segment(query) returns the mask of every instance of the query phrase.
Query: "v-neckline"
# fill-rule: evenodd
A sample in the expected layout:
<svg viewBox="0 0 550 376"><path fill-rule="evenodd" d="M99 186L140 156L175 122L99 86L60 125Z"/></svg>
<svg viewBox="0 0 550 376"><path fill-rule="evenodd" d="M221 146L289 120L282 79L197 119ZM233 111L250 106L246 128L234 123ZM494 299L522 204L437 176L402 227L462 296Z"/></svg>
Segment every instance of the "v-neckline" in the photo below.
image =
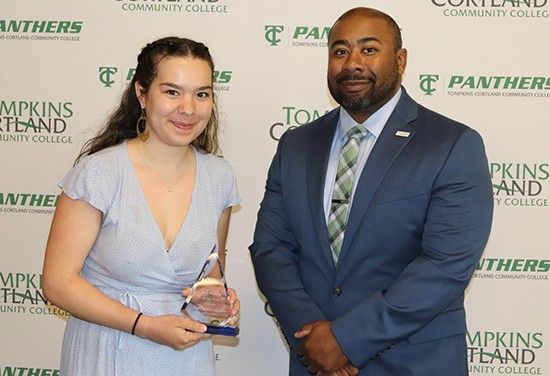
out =
<svg viewBox="0 0 550 376"><path fill-rule="evenodd" d="M166 240L162 233L143 190L139 177L130 157L128 146L128 140L125 140L123 148L124 146L125 155L138 191L140 192L141 198L144 203L151 222L153 223L165 254L170 254L178 242L184 227L191 212L194 207L194 198L198 183L199 157L197 151L191 145L189 146L194 154L195 160L195 167L194 182L188 209L183 219L170 247L166 249Z"/></svg>

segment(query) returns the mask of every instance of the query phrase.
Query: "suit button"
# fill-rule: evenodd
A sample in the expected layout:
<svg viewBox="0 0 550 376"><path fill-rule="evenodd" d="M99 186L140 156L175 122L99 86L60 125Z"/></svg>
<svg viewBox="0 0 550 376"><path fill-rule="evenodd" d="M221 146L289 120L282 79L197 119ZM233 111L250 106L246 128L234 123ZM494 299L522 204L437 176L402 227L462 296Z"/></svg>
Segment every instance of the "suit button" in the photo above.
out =
<svg viewBox="0 0 550 376"><path fill-rule="evenodd" d="M332 292L335 297L337 297L341 295L342 293L342 289L339 287L335 287Z"/></svg>

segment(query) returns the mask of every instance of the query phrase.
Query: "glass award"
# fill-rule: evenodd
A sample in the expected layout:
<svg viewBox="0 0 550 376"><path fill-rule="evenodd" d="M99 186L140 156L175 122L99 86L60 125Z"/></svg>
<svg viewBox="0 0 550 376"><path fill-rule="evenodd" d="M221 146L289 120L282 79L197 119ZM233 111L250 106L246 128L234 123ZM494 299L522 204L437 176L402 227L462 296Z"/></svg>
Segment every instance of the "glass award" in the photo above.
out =
<svg viewBox="0 0 550 376"><path fill-rule="evenodd" d="M231 315L231 308L229 302L229 294L224 272L219 257L216 244L211 251L188 295L181 308L182 315L190 319L204 323L207 327L206 333L228 336L236 336L240 333L238 326L229 325L229 321L233 318ZM219 276L214 277L211 275L217 271Z"/></svg>

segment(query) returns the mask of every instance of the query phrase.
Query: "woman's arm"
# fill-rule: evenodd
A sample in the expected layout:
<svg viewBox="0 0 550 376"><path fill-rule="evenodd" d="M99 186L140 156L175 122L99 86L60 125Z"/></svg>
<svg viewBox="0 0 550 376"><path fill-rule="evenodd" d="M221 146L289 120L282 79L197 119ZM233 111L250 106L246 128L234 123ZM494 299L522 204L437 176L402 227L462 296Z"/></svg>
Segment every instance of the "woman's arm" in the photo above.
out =
<svg viewBox="0 0 550 376"><path fill-rule="evenodd" d="M229 226L232 207L227 207L222 213L218 222L218 232L217 230L218 238L218 247L219 257L223 267L225 270L226 246Z"/></svg>
<svg viewBox="0 0 550 376"><path fill-rule="evenodd" d="M77 318L130 333L139 313L104 294L80 275L84 262L98 235L103 213L86 202L79 200L74 200L62 193L53 219L47 244L43 272L43 292L49 301ZM204 332L204 325L175 316L148 317L143 315L137 323L135 335L178 349L193 345L205 336L194 332Z"/></svg>

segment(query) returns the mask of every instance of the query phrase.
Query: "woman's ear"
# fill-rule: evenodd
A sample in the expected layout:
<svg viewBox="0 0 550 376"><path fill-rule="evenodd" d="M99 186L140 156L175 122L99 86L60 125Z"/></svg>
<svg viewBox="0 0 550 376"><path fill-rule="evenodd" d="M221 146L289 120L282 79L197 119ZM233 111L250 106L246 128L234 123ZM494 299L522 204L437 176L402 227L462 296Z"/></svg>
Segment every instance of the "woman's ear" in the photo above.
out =
<svg viewBox="0 0 550 376"><path fill-rule="evenodd" d="M135 93L137 98L140 103L142 109L146 108L145 107L145 100L144 96L145 96L144 90L140 83L137 80L134 85Z"/></svg>

